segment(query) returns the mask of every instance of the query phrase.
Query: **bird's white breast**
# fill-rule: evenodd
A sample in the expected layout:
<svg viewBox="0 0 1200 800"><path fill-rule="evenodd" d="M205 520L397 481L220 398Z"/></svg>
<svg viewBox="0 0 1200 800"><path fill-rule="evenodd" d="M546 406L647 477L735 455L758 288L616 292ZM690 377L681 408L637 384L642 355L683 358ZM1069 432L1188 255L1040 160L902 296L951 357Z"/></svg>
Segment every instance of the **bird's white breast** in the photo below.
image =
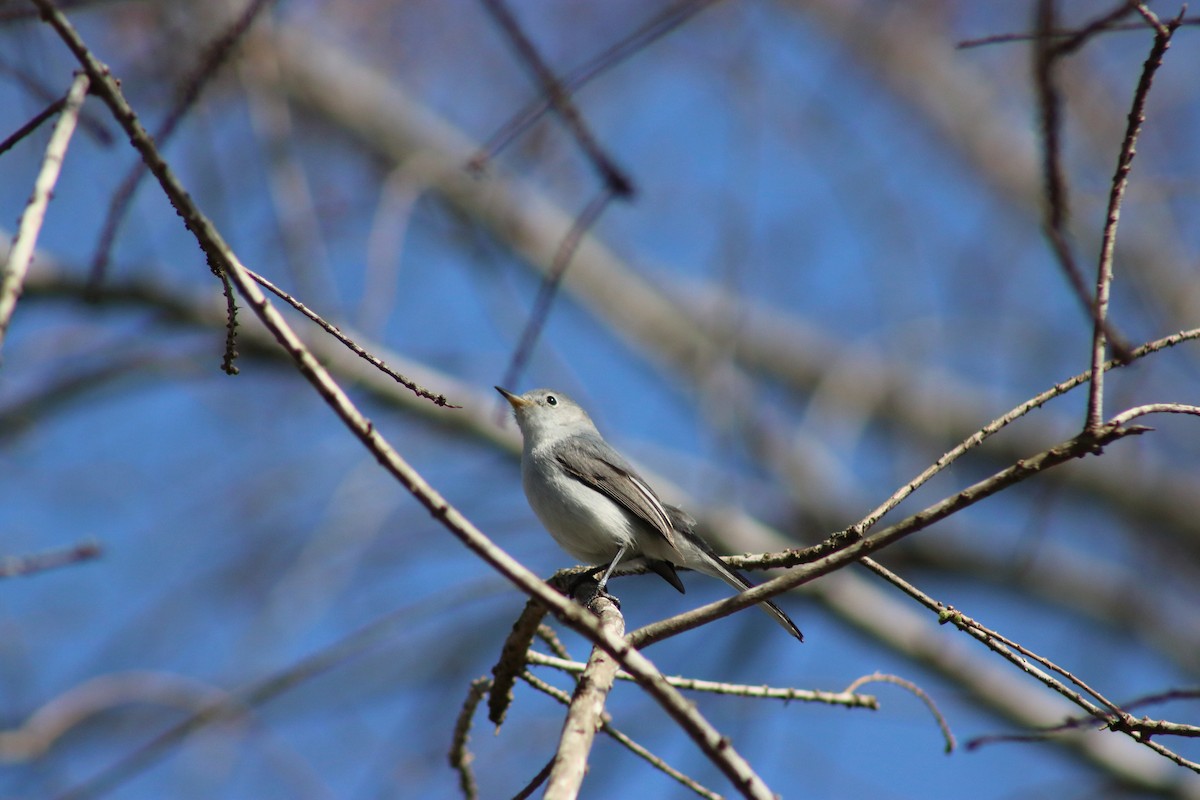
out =
<svg viewBox="0 0 1200 800"><path fill-rule="evenodd" d="M636 553L636 526L630 514L606 496L569 476L542 451L525 451L522 460L522 483L529 502L542 524L566 552L584 564L595 565L608 563L622 546L630 547L629 556Z"/></svg>

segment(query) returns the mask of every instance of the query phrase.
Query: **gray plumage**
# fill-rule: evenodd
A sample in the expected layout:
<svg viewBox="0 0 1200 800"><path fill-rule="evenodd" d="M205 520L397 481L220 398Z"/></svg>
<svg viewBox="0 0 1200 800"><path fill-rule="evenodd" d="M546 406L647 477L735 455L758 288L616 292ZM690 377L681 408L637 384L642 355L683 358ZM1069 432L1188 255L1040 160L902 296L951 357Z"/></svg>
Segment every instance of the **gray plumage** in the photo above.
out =
<svg viewBox="0 0 1200 800"><path fill-rule="evenodd" d="M576 560L605 571L600 582L602 589L618 564L643 563L681 592L685 591L674 567L686 567L718 578L740 592L752 586L749 581L726 565L694 531L695 521L681 509L664 503L627 461L602 438L589 416L577 403L561 393L541 388L518 396L496 386L512 407L523 438L522 481L525 494L536 515L561 547ZM802 633L771 600L760 604L790 634L803 641Z"/></svg>

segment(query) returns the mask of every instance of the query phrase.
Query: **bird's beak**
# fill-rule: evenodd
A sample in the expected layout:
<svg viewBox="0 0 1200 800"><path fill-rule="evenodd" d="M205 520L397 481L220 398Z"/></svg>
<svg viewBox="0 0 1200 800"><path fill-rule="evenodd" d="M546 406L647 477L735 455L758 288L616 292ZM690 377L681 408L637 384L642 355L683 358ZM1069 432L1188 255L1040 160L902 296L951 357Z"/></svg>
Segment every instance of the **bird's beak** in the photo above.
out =
<svg viewBox="0 0 1200 800"><path fill-rule="evenodd" d="M518 410L530 404L531 402L520 396L515 395L500 386L493 387L507 400L514 410Z"/></svg>

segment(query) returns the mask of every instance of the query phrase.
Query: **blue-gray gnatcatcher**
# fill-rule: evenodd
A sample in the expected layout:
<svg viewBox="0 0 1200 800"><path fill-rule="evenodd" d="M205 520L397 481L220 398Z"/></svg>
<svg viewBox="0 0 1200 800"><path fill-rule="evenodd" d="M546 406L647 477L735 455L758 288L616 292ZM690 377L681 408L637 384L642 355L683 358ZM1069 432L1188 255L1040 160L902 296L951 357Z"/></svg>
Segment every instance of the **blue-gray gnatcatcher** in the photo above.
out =
<svg viewBox="0 0 1200 800"><path fill-rule="evenodd" d="M602 590L617 564L642 562L682 593L685 589L674 568L678 565L719 578L740 592L752 586L749 581L723 563L710 546L693 533L695 521L680 509L664 503L623 457L603 439L589 416L577 403L561 393L542 388L517 396L496 386L512 407L524 440L521 467L523 488L532 509L559 545L573 557L604 572L599 584ZM760 605L793 636L803 642L802 633L783 611L769 600Z"/></svg>

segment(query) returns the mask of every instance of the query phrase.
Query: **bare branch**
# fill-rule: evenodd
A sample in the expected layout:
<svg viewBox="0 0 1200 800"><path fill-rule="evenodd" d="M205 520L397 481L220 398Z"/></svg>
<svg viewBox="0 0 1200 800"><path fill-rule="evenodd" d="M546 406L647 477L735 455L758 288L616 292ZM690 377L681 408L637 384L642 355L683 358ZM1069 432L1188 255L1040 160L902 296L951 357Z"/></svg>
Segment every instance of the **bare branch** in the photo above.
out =
<svg viewBox="0 0 1200 800"><path fill-rule="evenodd" d="M66 548L33 554L0 556L0 579L31 575L99 558L103 552L99 543L89 539Z"/></svg>
<svg viewBox="0 0 1200 800"><path fill-rule="evenodd" d="M23 283L33 257L38 237L54 187L59 177L68 146L75 129L79 113L89 89L90 81L88 74L80 73L74 79L63 105L62 112L49 140L30 200L21 216L17 232L9 253L9 258L0 273L0 348L2 348L12 316L23 289Z"/></svg>
<svg viewBox="0 0 1200 800"><path fill-rule="evenodd" d="M848 686L846 691L851 692L863 685L873 682L884 682L893 684L901 687L913 694L924 703L935 719L945 741L945 752L950 755L956 748L956 740L944 716L931 697L926 692L913 682L890 674L876 672L857 679ZM864 564L872 560L864 559Z"/></svg>
<svg viewBox="0 0 1200 800"><path fill-rule="evenodd" d="M1129 428L1110 422L1103 427L1097 436L1079 436L1014 464L907 518L868 537L860 539L816 561L791 569L782 575L730 597L643 627L629 634L629 641L639 647L731 614L809 582L892 544L1004 489L1049 469L1096 452L1107 444L1130 435L1145 433L1145 428ZM853 539L853 534L848 531L836 536Z"/></svg>
<svg viewBox="0 0 1200 800"><path fill-rule="evenodd" d="M567 92L574 92L602 73L642 50L651 43L671 32L698 13L721 0L678 0L654 16L627 36L559 79L562 89ZM482 170L488 160L494 157L510 142L525 131L553 106L549 97L540 97L520 110L494 133L469 160L468 168L475 171Z"/></svg>
<svg viewBox="0 0 1200 800"><path fill-rule="evenodd" d="M553 260L551 269L543 278L526 326L523 331L517 347L504 374L501 385L508 386L517 386L518 378L531 354L546 320L564 274L583 237L594 225L613 197L611 190L605 187L592 199L580 214L563 240Z"/></svg>
<svg viewBox="0 0 1200 800"><path fill-rule="evenodd" d="M1113 416L1112 423L1122 425L1126 424L1134 419L1151 414L1166 413L1192 415L1200 415L1200 407L1191 405L1172 403L1153 403L1132 408Z"/></svg>
<svg viewBox="0 0 1200 800"><path fill-rule="evenodd" d="M882 517L910 495L914 491L966 453L1008 425L1054 398L1090 381L1092 376L1091 371L1085 371L1061 382L1021 404L989 423L939 458L931 465L894 493L882 504L853 526L850 531L860 534L864 533L876 524ZM1115 369L1148 355L1184 342L1200 338L1200 327L1187 331L1182 331L1145 344L1132 351L1128 361L1110 360L1102 365L1103 371Z"/></svg>
<svg viewBox="0 0 1200 800"><path fill-rule="evenodd" d="M1173 751L1150 739L1151 734L1162 732L1168 727L1178 735L1195 735L1180 733L1184 729L1190 729L1195 726L1180 726L1171 723L1147 724L1145 729L1126 711L1067 670L967 616L953 607L940 603L914 586L870 559L864 559L863 564L927 608L938 613L939 619L943 624L948 622L979 641L1022 671L1038 680L1076 705L1111 730L1128 734L1130 738L1181 765L1200 773L1200 765L1189 761ZM1057 673L1073 683L1097 701L1097 705L1053 676L1049 672ZM1044 671L1030 662L1030 660L1050 671Z"/></svg>
<svg viewBox="0 0 1200 800"><path fill-rule="evenodd" d="M162 148L171 139L188 112L193 108L205 88L232 54L258 16L273 0L251 0L240 15L205 47L191 74L187 76L177 91L175 102L152 137ZM104 280L119 228L131 206L132 199L147 171L143 162L137 161L129 170L112 196L92 261L89 282L93 289Z"/></svg>
<svg viewBox="0 0 1200 800"><path fill-rule="evenodd" d="M26 137L35 131L48 120L61 112L66 102L66 95L52 101L49 105L10 135L0 142L0 156L5 153Z"/></svg>
<svg viewBox="0 0 1200 800"><path fill-rule="evenodd" d="M580 678L566 714L545 794L546 800L571 800L578 796L587 768L589 756L596 731L602 726L606 701L618 669L618 663L600 647L596 645ZM600 592L598 584L592 581L583 583L583 587L592 586L592 598L587 605L599 618L599 627L618 639L624 635L624 619L617 604L607 594Z"/></svg>
<svg viewBox="0 0 1200 800"><path fill-rule="evenodd" d="M700 796L710 800L721 800L721 796L713 792L678 770L640 744L606 721L602 720L600 730L633 753ZM570 695L543 681L526 670L521 676L529 685L555 699L566 707L571 701ZM552 758L544 770L527 788L528 794L545 780L554 762ZM580 670L584 669L587 665L579 664Z"/></svg>
<svg viewBox="0 0 1200 800"><path fill-rule="evenodd" d="M492 669L494 683L489 695L489 720L498 727L502 725L513 698L513 687L518 676L524 671L533 638L542 625L542 620L548 611L547 606L534 598L529 598L504 643L499 659Z"/></svg>
<svg viewBox="0 0 1200 800"><path fill-rule="evenodd" d="M155 147L114 80L51 0L33 0L47 20L75 55L93 81L95 93L106 102L210 260L220 267L314 388L385 469L429 511L432 516L486 562L523 591L548 605L561 620L610 652L626 670L637 676L643 686L746 798L773 798L773 794L749 764L705 718L665 681L653 664L635 649L601 629L592 615L551 589L475 527L394 450L343 391L267 299L206 216L201 213Z"/></svg>
<svg viewBox="0 0 1200 800"><path fill-rule="evenodd" d="M459 774L460 786L466 800L475 800L478 796L478 785L471 767L473 757L468 747L473 716L484 694L488 692L492 684L492 679L484 675L472 682L456 722L451 748L448 757L451 765Z"/></svg>
<svg viewBox="0 0 1200 800"><path fill-rule="evenodd" d="M549 103L562 120L604 183L606 194L628 200L634 196L636 190L632 181L603 150L590 131L570 97L570 93L550 69L503 0L483 0L483 4L509 39L517 54L533 74Z"/></svg>
<svg viewBox="0 0 1200 800"><path fill-rule="evenodd" d="M336 326L326 321L315 312L267 279L252 270L247 269L247 274L255 281L279 297L312 321L317 324L358 356L389 376L419 397L431 400L436 406L459 410L463 406L451 404L443 394L435 394L397 372L390 367L381 359L368 352L346 335Z"/></svg>
<svg viewBox="0 0 1200 800"><path fill-rule="evenodd" d="M1110 341L1106 326L1108 302L1114 271L1114 257L1118 222L1140 131L1145 119L1145 106L1155 73L1160 66L1173 34L1178 27L1178 19L1164 27L1155 15L1139 1L1135 7L1155 29L1154 44L1143 66L1128 118L1128 124L1120 149L1110 191L1106 219L1103 231L1097 273L1095 300L1095 321L1092 346L1092 376L1085 425L1085 431L1094 432L1100 428L1103 415L1103 379L1107 348Z"/></svg>
<svg viewBox="0 0 1200 800"><path fill-rule="evenodd" d="M874 696L855 693L852 687L840 692L832 692L760 685L747 685L703 680L678 676L667 676L667 681L677 688L684 690L751 698L820 703L878 710L878 700ZM587 666L579 662L544 655L532 650L528 657L528 664L550 667L571 673L581 673ZM618 672L616 676L618 680L633 681L634 677L624 672Z"/></svg>
<svg viewBox="0 0 1200 800"><path fill-rule="evenodd" d="M1078 30L1053 30L1044 35L1041 31L1030 33L1014 33L996 34L961 41L956 45L957 49L969 49L997 44L1019 43L1033 40L1046 35L1056 39L1070 40L1077 39L1082 33L1101 32L1134 32L1144 30L1143 23L1122 23L1110 24L1106 21L1116 15L1124 16L1124 9L1118 9ZM1200 26L1200 18L1195 17L1180 19L1180 26Z"/></svg>

